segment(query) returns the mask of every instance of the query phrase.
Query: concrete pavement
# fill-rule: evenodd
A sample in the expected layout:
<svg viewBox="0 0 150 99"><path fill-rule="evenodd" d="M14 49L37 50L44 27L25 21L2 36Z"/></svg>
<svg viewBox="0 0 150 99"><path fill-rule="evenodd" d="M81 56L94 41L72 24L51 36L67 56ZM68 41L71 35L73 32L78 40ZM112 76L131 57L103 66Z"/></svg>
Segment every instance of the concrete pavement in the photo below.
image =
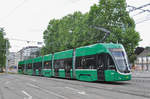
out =
<svg viewBox="0 0 150 99"><path fill-rule="evenodd" d="M40 77L36 76L20 75L16 74L12 74L4 75L6 74L1 74L0 77L0 99L121 99L127 99L125 98L132 99L146 99L150 98L150 88L149 83L145 83L145 86L143 86L143 84L133 81L119 82L113 82L109 83L103 82L85 82L74 80L70 80L54 78Z"/></svg>

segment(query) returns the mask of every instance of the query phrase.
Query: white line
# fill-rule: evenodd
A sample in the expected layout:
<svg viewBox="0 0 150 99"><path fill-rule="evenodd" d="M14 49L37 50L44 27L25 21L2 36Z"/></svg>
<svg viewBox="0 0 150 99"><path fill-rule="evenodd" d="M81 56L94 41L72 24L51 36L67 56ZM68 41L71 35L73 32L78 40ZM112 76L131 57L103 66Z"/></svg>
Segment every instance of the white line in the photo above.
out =
<svg viewBox="0 0 150 99"><path fill-rule="evenodd" d="M23 90L22 89L22 93L23 93L27 96L29 97L27 99L32 99L32 96L28 94L28 93ZM23 98L25 99L27 98Z"/></svg>
<svg viewBox="0 0 150 99"><path fill-rule="evenodd" d="M66 88L77 92L78 94L87 95L85 91L82 91L74 88L68 87L64 87Z"/></svg>
<svg viewBox="0 0 150 99"><path fill-rule="evenodd" d="M29 83L26 84L32 87L39 88L41 88L37 86Z"/></svg>
<svg viewBox="0 0 150 99"><path fill-rule="evenodd" d="M30 79L31 81L36 82L36 80L34 79Z"/></svg>
<svg viewBox="0 0 150 99"><path fill-rule="evenodd" d="M82 92L78 92L78 93L83 95L87 95L83 90Z"/></svg>
<svg viewBox="0 0 150 99"><path fill-rule="evenodd" d="M32 87L37 88L38 88L46 92L56 96L64 99L69 99L65 97L65 96L57 94L57 93L51 91L41 88L38 86L28 83L26 84Z"/></svg>
<svg viewBox="0 0 150 99"><path fill-rule="evenodd" d="M69 87L65 87L65 88L70 89L76 91L80 91L80 90Z"/></svg>

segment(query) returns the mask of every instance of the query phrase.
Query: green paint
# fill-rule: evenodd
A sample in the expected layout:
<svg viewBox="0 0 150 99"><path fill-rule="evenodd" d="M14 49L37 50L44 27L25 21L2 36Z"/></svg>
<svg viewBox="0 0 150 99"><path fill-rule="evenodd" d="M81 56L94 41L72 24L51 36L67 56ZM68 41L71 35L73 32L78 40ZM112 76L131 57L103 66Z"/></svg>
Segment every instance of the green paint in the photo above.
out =
<svg viewBox="0 0 150 99"><path fill-rule="evenodd" d="M96 81L97 79L97 70L95 69L91 70L93 69L89 70L91 69L76 69L76 78L77 80L86 81Z"/></svg>
<svg viewBox="0 0 150 99"><path fill-rule="evenodd" d="M104 52L108 52L108 51L103 44L98 44L100 43L88 46L81 47L76 49L76 54L77 58L79 56L94 55L95 54Z"/></svg>
<svg viewBox="0 0 150 99"><path fill-rule="evenodd" d="M44 60L44 61L48 61L52 60L52 54L50 54L43 56Z"/></svg>
<svg viewBox="0 0 150 99"><path fill-rule="evenodd" d="M80 56L92 55L102 53L110 53L108 49L111 48L120 48L124 47L120 44L106 43L98 43L93 45L81 47L76 49L76 55L77 57Z"/></svg>
<svg viewBox="0 0 150 99"><path fill-rule="evenodd" d="M52 75L52 70L50 69L43 69L42 71L42 75L46 77L51 77Z"/></svg>
<svg viewBox="0 0 150 99"><path fill-rule="evenodd" d="M42 62L42 58L43 60L42 56L38 57L33 59L33 63Z"/></svg>
<svg viewBox="0 0 150 99"><path fill-rule="evenodd" d="M40 70L36 69L35 74L38 75L39 75L39 71Z"/></svg>
<svg viewBox="0 0 150 99"><path fill-rule="evenodd" d="M25 72L29 75L32 75L33 74L33 70L31 69L29 69Z"/></svg>
<svg viewBox="0 0 150 99"><path fill-rule="evenodd" d="M19 74L23 74L23 71L19 69L18 72Z"/></svg>
<svg viewBox="0 0 150 99"><path fill-rule="evenodd" d="M59 77L65 78L65 70L63 69L59 69Z"/></svg>
<svg viewBox="0 0 150 99"><path fill-rule="evenodd" d="M54 56L55 61L56 60L60 59L71 58L73 57L73 49L65 51L55 53Z"/></svg>
<svg viewBox="0 0 150 99"><path fill-rule="evenodd" d="M32 64L33 60L34 59L30 59L25 61L27 65L28 64Z"/></svg>
<svg viewBox="0 0 150 99"><path fill-rule="evenodd" d="M122 44L118 44L110 43L99 43L102 44L105 48L109 49L110 48L122 48L123 47Z"/></svg>
<svg viewBox="0 0 150 99"><path fill-rule="evenodd" d="M108 81L124 81L131 80L131 74L125 75L120 74L117 72L113 70L105 70L105 80Z"/></svg>

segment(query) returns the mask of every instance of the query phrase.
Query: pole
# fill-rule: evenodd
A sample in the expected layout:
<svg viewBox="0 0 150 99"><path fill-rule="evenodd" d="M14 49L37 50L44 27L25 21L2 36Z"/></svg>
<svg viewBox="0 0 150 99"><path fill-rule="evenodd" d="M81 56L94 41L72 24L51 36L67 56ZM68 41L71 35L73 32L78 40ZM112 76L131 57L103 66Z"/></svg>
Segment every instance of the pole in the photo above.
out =
<svg viewBox="0 0 150 99"><path fill-rule="evenodd" d="M6 60L5 69L5 73L8 74L8 69L7 71L8 67L7 69L8 65L8 43L6 39Z"/></svg>
<svg viewBox="0 0 150 99"><path fill-rule="evenodd" d="M73 64L72 71L72 75L74 79L76 78L75 67L76 55L76 49L74 47L73 52Z"/></svg>

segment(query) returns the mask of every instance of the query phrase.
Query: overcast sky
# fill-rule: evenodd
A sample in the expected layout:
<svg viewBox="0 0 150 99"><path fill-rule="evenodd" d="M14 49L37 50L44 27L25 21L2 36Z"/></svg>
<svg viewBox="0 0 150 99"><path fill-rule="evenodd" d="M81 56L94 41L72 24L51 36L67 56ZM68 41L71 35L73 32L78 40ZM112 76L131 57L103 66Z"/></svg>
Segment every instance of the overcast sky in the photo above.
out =
<svg viewBox="0 0 150 99"><path fill-rule="evenodd" d="M56 19L61 18L66 15L70 14L76 11L80 11L84 13L89 11L90 7L91 6L95 3L98 3L99 0L0 0L0 27L4 27L6 33L7 38L9 38L12 47L10 51L17 51L21 49L23 47L31 45L37 45L35 44L37 43L33 42L28 43L24 41L14 40L12 39L18 39L32 41L42 41L43 43L43 32L47 27L49 21L54 18ZM141 23L140 22L144 20L149 18L150 19L150 13L146 12L142 14L138 15L139 11L138 11L130 13L132 18L133 17L136 23L140 23L138 24L136 26L136 31L138 31L143 41L141 41L139 46L149 46L150 44L150 38L149 34L150 28L149 30L150 24L150 20ZM150 0L127 0L127 4L129 4L137 7L145 4L150 3ZM149 9L150 11L150 6L149 6L144 8L145 9Z"/></svg>

